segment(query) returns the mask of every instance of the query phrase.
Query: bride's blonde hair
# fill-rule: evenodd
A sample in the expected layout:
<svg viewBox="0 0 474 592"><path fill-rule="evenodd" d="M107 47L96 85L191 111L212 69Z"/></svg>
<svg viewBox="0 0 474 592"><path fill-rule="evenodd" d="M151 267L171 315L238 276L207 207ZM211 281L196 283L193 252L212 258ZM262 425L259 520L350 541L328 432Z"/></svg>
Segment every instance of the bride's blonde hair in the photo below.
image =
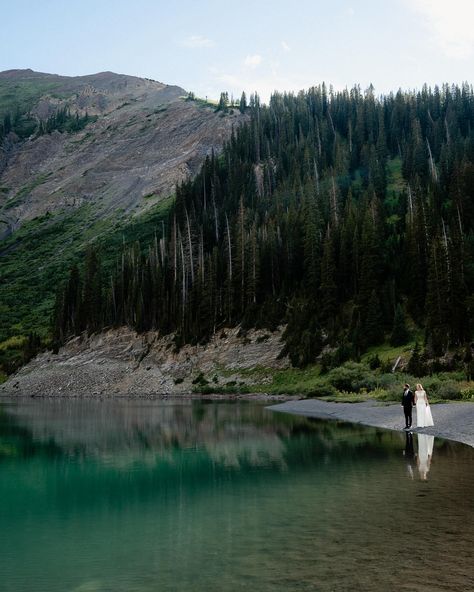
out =
<svg viewBox="0 0 474 592"><path fill-rule="evenodd" d="M421 391L424 390L422 384L418 383L417 386L417 390Z"/></svg>

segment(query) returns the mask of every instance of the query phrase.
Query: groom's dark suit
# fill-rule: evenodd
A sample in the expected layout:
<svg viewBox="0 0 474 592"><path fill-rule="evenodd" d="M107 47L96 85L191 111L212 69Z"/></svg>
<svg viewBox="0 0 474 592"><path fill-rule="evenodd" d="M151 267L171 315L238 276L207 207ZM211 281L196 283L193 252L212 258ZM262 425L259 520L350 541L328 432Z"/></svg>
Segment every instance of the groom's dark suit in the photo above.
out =
<svg viewBox="0 0 474 592"><path fill-rule="evenodd" d="M414 404L414 394L409 388L405 388L402 397L402 404L404 411L406 426L404 427L408 428L412 426L412 411Z"/></svg>

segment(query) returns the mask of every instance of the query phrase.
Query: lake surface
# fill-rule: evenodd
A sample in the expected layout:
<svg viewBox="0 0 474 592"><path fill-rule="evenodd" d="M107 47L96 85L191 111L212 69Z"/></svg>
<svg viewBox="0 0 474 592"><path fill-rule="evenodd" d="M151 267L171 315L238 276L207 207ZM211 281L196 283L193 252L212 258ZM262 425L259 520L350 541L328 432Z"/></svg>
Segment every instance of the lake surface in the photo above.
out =
<svg viewBox="0 0 474 592"><path fill-rule="evenodd" d="M259 403L243 402L159 401L27 400L0 403L0 589L4 592L34 592L269 591L338 591L371 590L457 591L474 589L472 554L474 546L474 449L462 445L415 435L407 441L405 434L273 413Z"/></svg>

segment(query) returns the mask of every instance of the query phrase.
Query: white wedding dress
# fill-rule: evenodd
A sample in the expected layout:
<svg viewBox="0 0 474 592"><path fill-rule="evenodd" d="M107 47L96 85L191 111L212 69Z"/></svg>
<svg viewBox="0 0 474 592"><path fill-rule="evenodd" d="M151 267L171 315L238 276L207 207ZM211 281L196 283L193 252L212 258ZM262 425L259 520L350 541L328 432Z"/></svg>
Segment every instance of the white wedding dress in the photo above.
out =
<svg viewBox="0 0 474 592"><path fill-rule="evenodd" d="M431 410L427 399L426 392L423 390L420 391L416 390L415 393L415 397L417 420L417 427L429 427L434 426Z"/></svg>

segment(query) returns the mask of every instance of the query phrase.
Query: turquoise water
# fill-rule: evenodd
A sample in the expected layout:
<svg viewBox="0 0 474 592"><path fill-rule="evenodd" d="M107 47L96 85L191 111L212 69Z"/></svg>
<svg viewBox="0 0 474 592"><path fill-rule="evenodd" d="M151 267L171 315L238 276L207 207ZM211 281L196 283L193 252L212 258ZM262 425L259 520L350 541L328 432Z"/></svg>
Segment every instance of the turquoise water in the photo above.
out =
<svg viewBox="0 0 474 592"><path fill-rule="evenodd" d="M474 590L471 552L474 546L474 449L436 439L428 459L429 442L414 437L414 452L426 458L413 457L404 434L272 413L261 404L245 402L105 401L23 400L0 403L0 590L7 592L74 592L231 591Z"/></svg>

